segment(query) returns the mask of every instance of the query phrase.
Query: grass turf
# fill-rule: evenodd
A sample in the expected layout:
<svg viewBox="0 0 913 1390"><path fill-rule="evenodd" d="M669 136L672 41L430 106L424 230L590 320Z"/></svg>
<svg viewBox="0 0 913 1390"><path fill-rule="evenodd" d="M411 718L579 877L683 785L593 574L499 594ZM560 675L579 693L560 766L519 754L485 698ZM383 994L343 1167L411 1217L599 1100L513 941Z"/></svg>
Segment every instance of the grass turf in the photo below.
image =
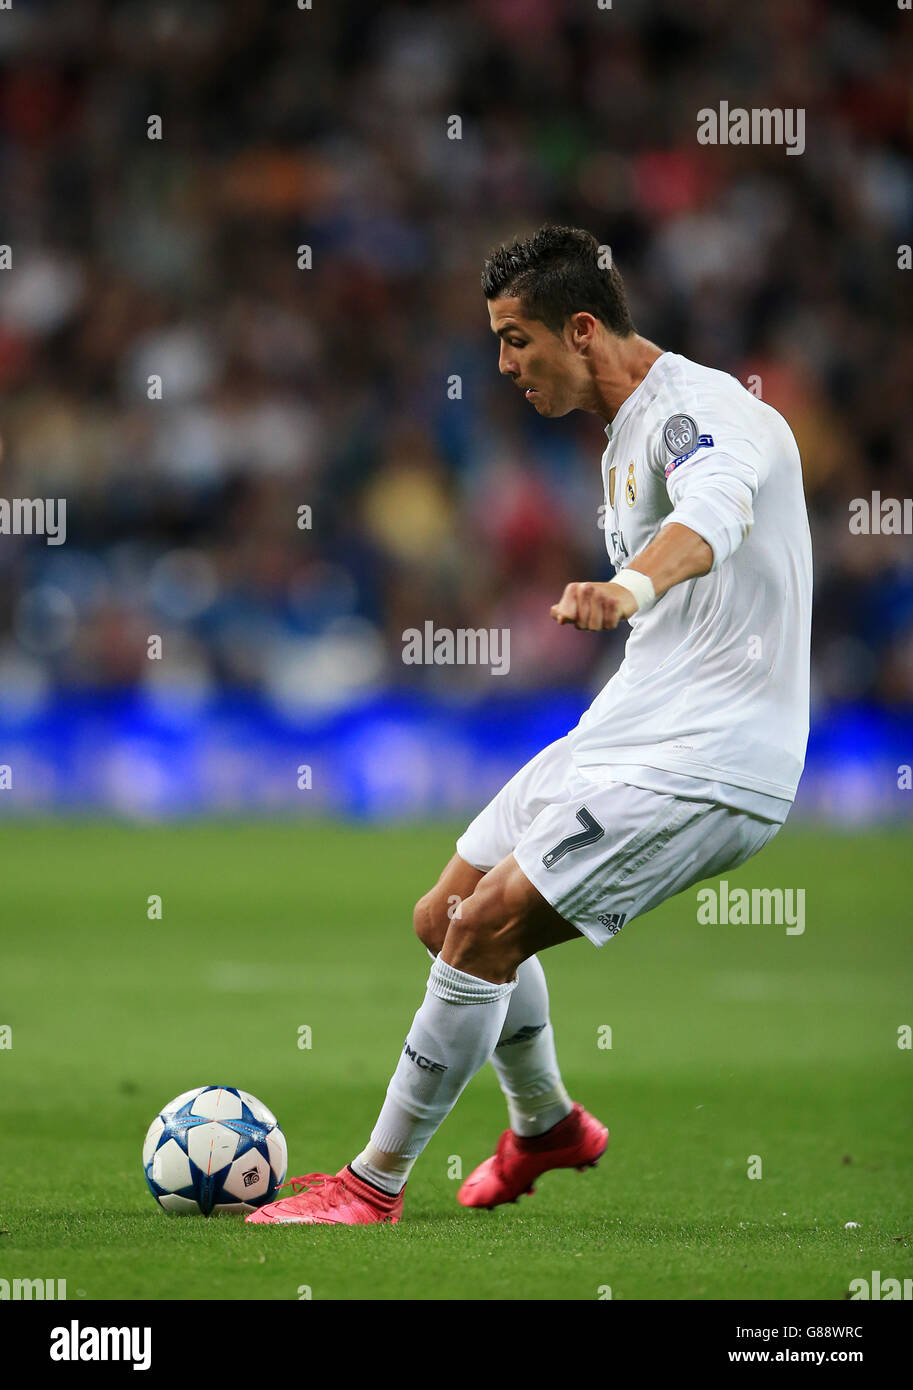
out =
<svg viewBox="0 0 913 1390"><path fill-rule="evenodd" d="M730 884L806 888L806 933L789 937L782 926L699 926L695 889L631 924L600 953L582 940L545 954L559 1054L569 1091L609 1124L613 1140L598 1170L546 1174L534 1196L487 1214L456 1205L457 1177L489 1154L506 1120L491 1068L475 1079L412 1173L403 1223L394 1228L253 1228L234 1218L176 1218L156 1209L143 1180L139 1153L146 1127L160 1106L194 1084L229 1084L250 1089L276 1111L289 1140L292 1173L335 1170L364 1145L427 977L427 956L411 934L411 906L453 850L450 827L372 829L310 824L195 824L173 827L43 824L6 825L0 1022L12 1028L12 1047L0 1052L1 1278L66 1278L69 1298L246 1299L385 1299L599 1299L739 1299L843 1299L853 1277L912 1275L911 1051L898 1048L898 1028L913 1021L907 897L908 838L901 832L836 835L789 827ZM163 898L163 920L147 920L147 896ZM763 1177L747 1177L751 1155L761 1157ZM300 1026L312 1029L312 1048L298 1048Z"/></svg>

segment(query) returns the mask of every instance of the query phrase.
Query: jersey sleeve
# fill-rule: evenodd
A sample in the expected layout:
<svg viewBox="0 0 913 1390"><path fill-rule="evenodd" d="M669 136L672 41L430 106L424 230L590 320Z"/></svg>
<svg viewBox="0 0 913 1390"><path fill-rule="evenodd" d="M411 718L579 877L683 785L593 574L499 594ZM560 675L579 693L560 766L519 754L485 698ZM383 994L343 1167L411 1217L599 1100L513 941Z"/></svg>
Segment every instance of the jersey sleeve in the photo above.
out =
<svg viewBox="0 0 913 1390"><path fill-rule="evenodd" d="M661 524L680 523L702 536L713 552L711 571L718 569L748 537L754 521L754 502L770 467L758 443L750 438L743 422L732 411L706 407L669 416L661 427L654 454L654 464L662 470L672 510Z"/></svg>

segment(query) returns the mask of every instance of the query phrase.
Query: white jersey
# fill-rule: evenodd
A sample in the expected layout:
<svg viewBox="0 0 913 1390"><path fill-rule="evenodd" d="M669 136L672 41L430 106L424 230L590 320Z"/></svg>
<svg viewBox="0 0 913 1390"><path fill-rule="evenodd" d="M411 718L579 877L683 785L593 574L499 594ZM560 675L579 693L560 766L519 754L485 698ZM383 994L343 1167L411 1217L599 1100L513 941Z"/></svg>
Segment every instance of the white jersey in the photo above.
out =
<svg viewBox="0 0 913 1390"><path fill-rule="evenodd" d="M646 613L634 615L622 665L567 737L576 766L589 776L668 792L684 776L708 798L775 820L785 820L804 765L809 719L809 661L812 576L810 540L798 449L788 424L774 409L749 393L733 376L663 352L605 429L609 441L602 460L606 502L606 545L616 571L630 563L668 522L680 522L701 535L714 551L711 572L671 587Z"/></svg>

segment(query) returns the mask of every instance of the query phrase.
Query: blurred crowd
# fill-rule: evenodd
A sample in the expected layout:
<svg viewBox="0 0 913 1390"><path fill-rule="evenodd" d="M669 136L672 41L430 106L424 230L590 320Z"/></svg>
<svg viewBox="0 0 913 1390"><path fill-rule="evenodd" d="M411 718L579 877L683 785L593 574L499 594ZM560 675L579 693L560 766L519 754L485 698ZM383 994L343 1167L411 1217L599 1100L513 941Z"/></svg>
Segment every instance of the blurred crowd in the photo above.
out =
<svg viewBox="0 0 913 1390"><path fill-rule="evenodd" d="M200 696L225 687L257 690L282 703L331 704L391 684L452 693L601 685L620 660L623 633L599 638L554 626L547 613L568 581L611 574L600 529L602 422L581 414L547 422L501 377L478 277L487 251L549 219L587 227L614 250L639 331L662 346L731 372L787 415L802 451L815 550L814 698L913 703L913 538L849 533L848 502L858 496L909 497L913 483L913 271L898 268L898 247L913 240L913 15L893 7L785 0L744 8L706 0L632 0L603 9L592 0L469 0L463 4L232 0L19 0L0 15L0 239L12 261L0 274L0 497L66 497L66 544L0 535L0 690L24 698L51 690L156 686ZM437 628L510 628L510 680L482 669L404 666L402 631L431 619ZM720 104L805 109L806 149L698 145L697 112ZM149 660L150 635L162 637L162 660Z"/></svg>

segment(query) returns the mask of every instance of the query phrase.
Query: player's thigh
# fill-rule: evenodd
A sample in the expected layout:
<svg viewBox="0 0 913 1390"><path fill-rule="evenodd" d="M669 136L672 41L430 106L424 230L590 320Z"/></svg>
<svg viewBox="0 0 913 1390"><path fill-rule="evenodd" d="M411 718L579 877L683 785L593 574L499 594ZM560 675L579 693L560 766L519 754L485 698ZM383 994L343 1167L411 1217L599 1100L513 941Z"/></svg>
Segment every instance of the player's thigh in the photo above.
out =
<svg viewBox="0 0 913 1390"><path fill-rule="evenodd" d="M625 924L706 877L743 862L770 839L776 828L755 818L709 802L699 802L617 783L592 784L585 793L545 809L521 839L514 853L524 874L554 908L598 947L612 938Z"/></svg>
<svg viewBox="0 0 913 1390"><path fill-rule="evenodd" d="M485 872L466 862L459 854L455 854L444 868L436 885L419 900L414 909L413 923L416 934L427 948L436 953L440 951L451 919L464 900L472 895Z"/></svg>

